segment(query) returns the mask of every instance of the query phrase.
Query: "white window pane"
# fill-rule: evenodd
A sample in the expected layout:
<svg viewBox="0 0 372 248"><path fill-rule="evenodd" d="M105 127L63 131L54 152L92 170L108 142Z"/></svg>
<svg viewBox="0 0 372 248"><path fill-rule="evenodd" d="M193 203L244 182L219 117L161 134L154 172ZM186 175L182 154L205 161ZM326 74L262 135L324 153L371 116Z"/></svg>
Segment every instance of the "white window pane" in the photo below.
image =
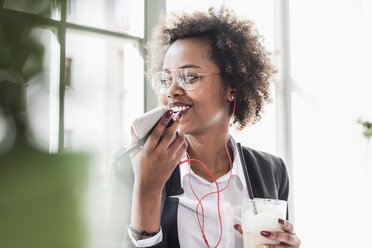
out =
<svg viewBox="0 0 372 248"><path fill-rule="evenodd" d="M67 0L67 21L70 22L88 26L120 32L140 37L144 37L144 0Z"/></svg>
<svg viewBox="0 0 372 248"><path fill-rule="evenodd" d="M130 120L135 116L143 112L143 62L138 50L134 45L130 43L101 36L86 35L71 31L67 33L66 42L67 46L66 57L71 58L71 86L66 89L65 100L65 128L68 132L72 151L87 151L106 155L101 162L105 163L112 157L114 150L121 146L129 145Z"/></svg>
<svg viewBox="0 0 372 248"><path fill-rule="evenodd" d="M46 151L57 152L58 145L59 109L59 47L57 39L54 33L49 30L38 28L33 28L30 34L31 38L39 42L43 46L44 52L41 72L33 76L28 83L27 92L27 116L32 137L35 142L35 145ZM29 57L27 62L31 67L35 58Z"/></svg>
<svg viewBox="0 0 372 248"><path fill-rule="evenodd" d="M87 213L91 230L91 243L101 247L104 240L104 227L108 188L109 188L108 173L111 168L114 153L120 148L130 144L130 122L134 117L143 113L144 107L143 89L144 83L143 61L137 48L131 43L118 39L114 39L104 36L95 36L68 30L66 38L66 57L70 59L71 75L71 85L66 89L64 118L65 132L65 147L71 151L86 151L92 155L91 178L88 195Z"/></svg>
<svg viewBox="0 0 372 248"><path fill-rule="evenodd" d="M360 117L370 115L372 109L368 109L368 102L372 95L369 69L365 71L366 66L364 57L371 57L372 53L367 54L369 45L366 30L371 30L371 22L367 22L363 15L370 15L372 8L366 10L362 0L337 0L325 1L318 0L314 1L290 1L291 17L291 66L294 78L297 84L292 95L293 142L294 204L297 232L301 234L305 247L317 247L320 243L324 247L357 247L369 242L368 229L362 223L372 222L371 207L371 175L365 138L361 135L361 128L357 122ZM345 226L356 226L358 229L348 229L348 235L340 239L328 239L345 231ZM309 209L309 199L315 199L320 204L313 204ZM346 220L344 225L338 225L340 216ZM322 220L323 225L313 223L313 219ZM316 228L318 234L316 238L311 234ZM357 203L348 199L358 199Z"/></svg>

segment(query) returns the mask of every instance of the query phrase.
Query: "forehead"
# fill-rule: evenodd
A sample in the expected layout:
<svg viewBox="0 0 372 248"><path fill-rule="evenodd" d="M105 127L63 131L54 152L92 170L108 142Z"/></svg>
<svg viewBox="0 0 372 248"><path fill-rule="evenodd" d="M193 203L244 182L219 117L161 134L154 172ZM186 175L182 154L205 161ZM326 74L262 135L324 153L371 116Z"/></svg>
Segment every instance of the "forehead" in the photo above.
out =
<svg viewBox="0 0 372 248"><path fill-rule="evenodd" d="M178 39L170 46L165 55L163 65L163 69L166 69L170 70L180 68L186 65L194 65L198 66L202 70L211 70L216 71L218 69L214 62L210 58L210 47L209 43L206 39L200 38L187 38L183 39Z"/></svg>

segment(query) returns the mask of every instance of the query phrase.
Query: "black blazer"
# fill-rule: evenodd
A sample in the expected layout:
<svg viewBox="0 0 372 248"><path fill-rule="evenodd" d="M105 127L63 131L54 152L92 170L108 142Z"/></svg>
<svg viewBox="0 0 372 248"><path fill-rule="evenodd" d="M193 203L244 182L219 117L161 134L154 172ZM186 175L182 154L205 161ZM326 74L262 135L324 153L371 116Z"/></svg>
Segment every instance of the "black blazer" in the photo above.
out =
<svg viewBox="0 0 372 248"><path fill-rule="evenodd" d="M246 169L244 167L242 171L246 171L249 177L253 192L255 198L259 198L278 199L287 201L289 192L289 181L286 168L282 159L265 152L258 151L245 147L240 147L244 158ZM178 204L178 198L170 197L184 193L180 183L180 171L178 165L167 182L163 191L161 211L161 224L163 232L163 238L162 242L152 247L155 248L162 248L169 247L176 248L180 247L178 236L177 220Z"/></svg>

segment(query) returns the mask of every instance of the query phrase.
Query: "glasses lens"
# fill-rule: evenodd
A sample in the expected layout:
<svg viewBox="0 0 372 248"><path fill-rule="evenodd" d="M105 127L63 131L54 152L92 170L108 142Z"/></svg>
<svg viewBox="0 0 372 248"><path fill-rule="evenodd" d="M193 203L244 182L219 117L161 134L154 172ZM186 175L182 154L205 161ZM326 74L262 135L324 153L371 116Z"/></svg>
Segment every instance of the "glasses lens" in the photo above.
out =
<svg viewBox="0 0 372 248"><path fill-rule="evenodd" d="M178 82L182 84L181 87L185 89L186 90L190 90L194 89L198 86L199 82L200 81L198 72L196 70L188 68L184 68L186 69L179 70L178 73Z"/></svg>
<svg viewBox="0 0 372 248"><path fill-rule="evenodd" d="M170 81L170 77L168 73L161 71L162 72L157 72L152 78L152 85L154 89L157 93L162 93L166 91L169 86Z"/></svg>
<svg viewBox="0 0 372 248"><path fill-rule="evenodd" d="M174 75L175 79L176 80L178 85L185 90L192 90L196 88L198 86L200 79L198 72L196 70L188 68L184 68L186 69L180 69L175 71ZM172 82L171 76L169 72L162 71L155 73L152 79L152 85L154 89L157 93L161 94L167 91L170 86Z"/></svg>

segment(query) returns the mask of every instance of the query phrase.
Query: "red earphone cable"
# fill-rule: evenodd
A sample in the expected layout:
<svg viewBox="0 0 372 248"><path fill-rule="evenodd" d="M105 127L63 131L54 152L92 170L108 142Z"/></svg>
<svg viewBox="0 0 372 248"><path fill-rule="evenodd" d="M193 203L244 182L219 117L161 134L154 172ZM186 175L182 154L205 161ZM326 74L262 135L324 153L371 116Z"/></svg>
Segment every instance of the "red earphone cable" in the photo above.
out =
<svg viewBox="0 0 372 248"><path fill-rule="evenodd" d="M229 119L229 121L226 126L225 131L225 148L229 159L230 165L230 174L228 182L226 186L221 190L219 191L221 192L223 191L228 187L231 180L232 170L232 162L230 154L227 147L227 142L226 138L228 125L230 122L233 115L235 111L236 105L236 99L235 97L233 112ZM211 192L207 194L198 202L200 202L206 197L212 194L218 193L216 192ZM198 209L198 206L197 207Z"/></svg>
<svg viewBox="0 0 372 248"><path fill-rule="evenodd" d="M190 167L189 168L189 184L192 191L198 202L196 209L196 215L199 227L202 233L203 238L208 247L210 247L207 239L204 232L204 209L202 204L202 200L209 196L209 195L217 193L217 203L218 213L220 225L220 236L217 244L215 247L217 248L222 238L222 222L220 208L220 192L224 191L229 185L231 180L232 172L232 162L230 154L227 145L227 132L229 124L235 112L236 104L236 98L235 96L233 111L226 126L225 131L225 148L229 159L230 167L230 173L228 182L226 186L221 190L219 190L219 187L216 179L215 178L206 166L200 161L196 159L191 159L188 153L187 154L188 159L179 162L180 165L186 162L189 162ZM195 161L200 163L206 170L208 173L212 178L216 185L217 191L213 192L211 192L205 195L200 199L199 199L194 190L191 183L190 175L191 165L191 161ZM202 212L202 226L200 223L198 212L199 205L201 206ZM232 91L236 92L236 88Z"/></svg>

